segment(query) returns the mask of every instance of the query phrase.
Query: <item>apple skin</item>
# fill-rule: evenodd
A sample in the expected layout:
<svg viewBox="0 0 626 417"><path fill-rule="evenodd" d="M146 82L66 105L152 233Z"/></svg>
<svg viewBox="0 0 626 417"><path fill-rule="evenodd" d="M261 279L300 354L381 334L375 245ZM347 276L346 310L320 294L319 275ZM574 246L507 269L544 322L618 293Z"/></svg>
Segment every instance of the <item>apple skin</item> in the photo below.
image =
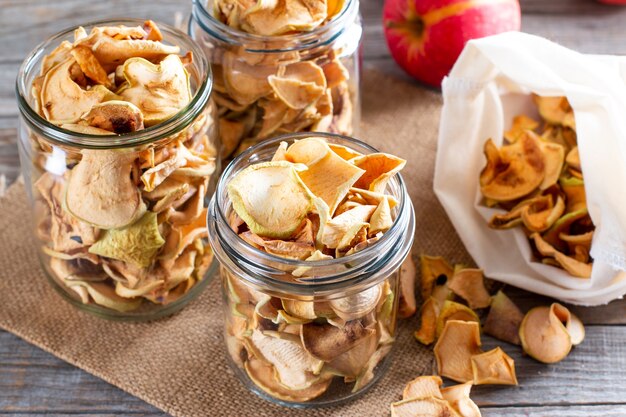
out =
<svg viewBox="0 0 626 417"><path fill-rule="evenodd" d="M520 30L521 14L518 0L385 0L383 12L383 22L386 40L394 60L413 77L431 86L440 87L443 77L448 74L468 40L489 36L506 31L516 31Z"/></svg>

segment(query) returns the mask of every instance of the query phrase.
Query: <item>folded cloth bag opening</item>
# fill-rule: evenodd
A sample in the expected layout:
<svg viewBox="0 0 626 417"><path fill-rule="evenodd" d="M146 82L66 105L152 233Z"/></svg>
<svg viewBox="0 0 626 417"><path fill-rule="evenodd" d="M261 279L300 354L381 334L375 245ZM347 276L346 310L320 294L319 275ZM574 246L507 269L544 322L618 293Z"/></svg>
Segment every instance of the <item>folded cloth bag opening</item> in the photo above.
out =
<svg viewBox="0 0 626 417"><path fill-rule="evenodd" d="M575 304L598 305L622 297L626 292L626 152L626 57L586 55L565 48L542 38L522 33L510 32L469 42L442 86L444 103L440 127L434 179L434 190L466 247L479 267L483 268L486 276L508 284ZM590 253L594 261L590 278L577 278L556 267L543 264L533 258L531 246L521 227L505 230L493 230L487 225L494 214L506 212L500 208L489 208L484 205L478 179L486 161L483 145L490 137L499 148L503 141L503 132L510 128L513 117L520 114L536 116L537 112L532 102L531 93L543 96L566 96L574 111L577 136L589 214L596 227Z"/></svg>

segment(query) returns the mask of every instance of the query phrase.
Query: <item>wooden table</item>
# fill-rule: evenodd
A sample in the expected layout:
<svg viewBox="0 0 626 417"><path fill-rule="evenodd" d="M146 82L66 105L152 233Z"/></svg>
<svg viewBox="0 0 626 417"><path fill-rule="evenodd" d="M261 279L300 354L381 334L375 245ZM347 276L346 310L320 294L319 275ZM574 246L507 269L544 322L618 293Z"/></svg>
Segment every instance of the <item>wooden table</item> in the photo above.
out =
<svg viewBox="0 0 626 417"><path fill-rule="evenodd" d="M518 363L518 376L522 384L519 388L477 387L472 395L481 408L484 416L586 417L591 416L626 417L626 302L619 301L603 307L573 309L587 325L587 339L561 364L546 366L527 359ZM14 94L14 82L18 67L27 52L43 39L63 28L96 19L124 16L150 18L172 24L185 18L189 12L191 0L172 1L168 0L0 0L0 174L5 176L9 183L17 177L19 168L16 143L17 111ZM164 416L159 410L5 332L0 331L0 415L49 416L71 415L82 416L111 415ZM589 0L522 0L523 30L549 38L582 52L626 54L626 8L604 6ZM382 0L361 0L365 26L364 56L366 64L397 75L401 72L390 59L384 40L380 21ZM523 308L550 301L521 291L511 294Z"/></svg>

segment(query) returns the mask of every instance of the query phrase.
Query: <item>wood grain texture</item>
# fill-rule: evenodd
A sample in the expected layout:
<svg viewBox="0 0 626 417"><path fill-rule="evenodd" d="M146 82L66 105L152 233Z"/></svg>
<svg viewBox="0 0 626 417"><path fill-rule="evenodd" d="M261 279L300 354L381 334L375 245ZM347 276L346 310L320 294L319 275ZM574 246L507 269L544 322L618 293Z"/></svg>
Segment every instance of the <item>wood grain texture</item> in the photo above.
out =
<svg viewBox="0 0 626 417"><path fill-rule="evenodd" d="M527 416L550 417L626 417L626 300L596 308L572 307L573 311L587 324L587 340L573 351L566 361L555 365L544 365L521 355L520 348L508 345L502 346L516 361L520 387L475 387L473 397L480 405L485 417L518 417ZM191 0L104 0L0 0L0 173L12 181L19 175L16 136L18 125L14 91L15 76L22 59L37 44L50 35L64 28L88 21L123 16L148 18L173 24L188 14ZM0 416L100 416L104 415L165 416L159 410L5 332L0 331ZM601 5L592 0L521 0L523 31L546 37L580 52L626 54L626 8ZM405 77L402 72L389 58L381 23L382 0L360 0L364 26L364 50L365 66L373 66L394 76ZM552 301L511 287L505 290L524 310ZM488 349L498 344L492 339L484 337L484 348Z"/></svg>

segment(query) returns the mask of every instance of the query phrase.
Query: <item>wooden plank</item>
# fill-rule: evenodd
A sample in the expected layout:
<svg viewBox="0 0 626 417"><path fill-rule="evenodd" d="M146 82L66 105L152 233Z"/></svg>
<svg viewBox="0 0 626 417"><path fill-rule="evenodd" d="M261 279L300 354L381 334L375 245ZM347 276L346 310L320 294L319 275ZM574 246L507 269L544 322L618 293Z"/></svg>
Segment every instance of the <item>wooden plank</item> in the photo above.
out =
<svg viewBox="0 0 626 417"><path fill-rule="evenodd" d="M600 406L555 407L528 407L526 406L501 408L503 407L485 408L481 408L482 417L527 417L531 416L542 417L588 417L592 416L613 417L624 417L626 414L626 405L602 405Z"/></svg>
<svg viewBox="0 0 626 417"><path fill-rule="evenodd" d="M124 415L165 415L155 408L107 383L68 364L4 331L0 331L0 415L4 414L13 415L25 413L67 414L82 413L116 413Z"/></svg>

